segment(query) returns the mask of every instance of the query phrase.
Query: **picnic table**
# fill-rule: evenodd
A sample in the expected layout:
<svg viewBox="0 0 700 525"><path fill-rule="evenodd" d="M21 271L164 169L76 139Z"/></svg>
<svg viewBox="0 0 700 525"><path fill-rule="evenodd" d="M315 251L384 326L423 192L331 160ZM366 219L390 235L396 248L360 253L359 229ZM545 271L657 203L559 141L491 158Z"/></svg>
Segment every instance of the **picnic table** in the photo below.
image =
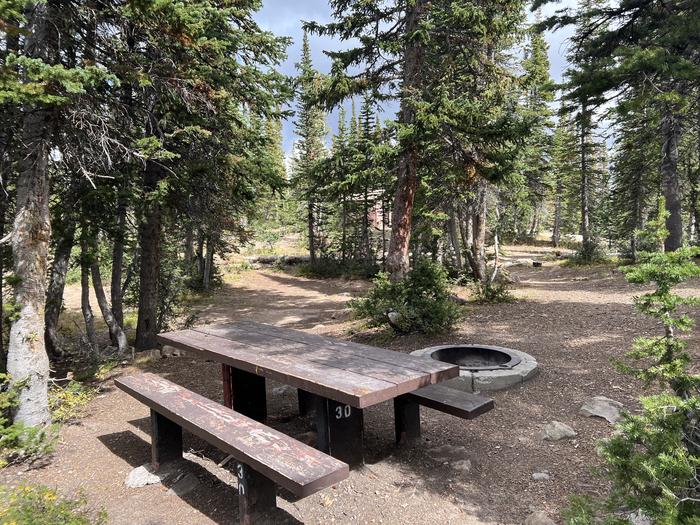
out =
<svg viewBox="0 0 700 525"><path fill-rule="evenodd" d="M235 323L212 325L159 334L159 342L222 364L224 405L257 421L264 421L267 415L265 382L268 378L298 389L300 413L315 407L319 449L349 464L360 464L364 461L363 442L363 409L386 401L395 400L397 435L420 426L418 405L407 401L412 392L457 376L460 368L451 364L366 345L343 341L301 331L249 321L240 321ZM494 403L474 405L474 414L490 409ZM426 392L426 401L435 403L435 393Z"/></svg>

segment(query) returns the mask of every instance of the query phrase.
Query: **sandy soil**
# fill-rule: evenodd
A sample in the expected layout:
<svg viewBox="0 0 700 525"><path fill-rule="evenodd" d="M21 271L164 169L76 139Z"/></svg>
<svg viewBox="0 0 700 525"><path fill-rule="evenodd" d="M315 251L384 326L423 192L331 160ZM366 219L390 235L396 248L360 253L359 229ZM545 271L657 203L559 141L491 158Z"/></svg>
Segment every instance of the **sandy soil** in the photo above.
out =
<svg viewBox="0 0 700 525"><path fill-rule="evenodd" d="M227 279L222 289L196 305L199 324L246 318L357 340L406 352L425 346L458 341L509 346L532 354L540 363L541 373L524 386L493 394L497 408L473 421L465 421L424 409L422 443L414 448L396 449L393 444L393 419L390 403L366 410L367 466L352 472L349 480L298 502L283 494L278 499L282 518L289 523L482 524L519 524L534 510L546 510L555 521L570 494L603 492L606 485L590 472L597 462L594 444L613 430L606 421L578 416L579 406L591 395L609 396L635 411L641 386L612 367L609 359L622 356L638 333L654 333L656 327L631 309L633 295L640 292L609 268L571 269L547 261L542 268L521 267L511 269L519 282L515 285L516 303L472 306L454 334L435 338L414 336L391 339L375 331L359 331L350 319L345 303L368 286L360 281L306 279L274 271L247 271ZM168 493L168 486L156 485L128 490L123 483L130 469L149 461L148 410L108 382L78 424L62 428L60 445L49 463L39 466L10 467L0 472L1 483L40 483L56 487L66 495L82 491L96 507L103 507L114 524L237 523L235 480L227 469L215 466L223 454L188 435L185 446L195 455L188 468L199 478L199 487L182 498ZM222 397L218 365L180 356L138 365L220 401ZM295 392L270 382L268 389L270 424L303 440L310 439L311 421L297 417ZM553 443L539 440L541 426L554 419L571 425L579 434L575 439ZM510 257L542 258L549 250L541 248L510 247ZM471 470L456 470L450 464L457 459L470 459ZM458 455L445 459L435 452L446 445ZM548 471L548 481L534 481L531 474ZM696 284L688 287L688 293L700 293Z"/></svg>

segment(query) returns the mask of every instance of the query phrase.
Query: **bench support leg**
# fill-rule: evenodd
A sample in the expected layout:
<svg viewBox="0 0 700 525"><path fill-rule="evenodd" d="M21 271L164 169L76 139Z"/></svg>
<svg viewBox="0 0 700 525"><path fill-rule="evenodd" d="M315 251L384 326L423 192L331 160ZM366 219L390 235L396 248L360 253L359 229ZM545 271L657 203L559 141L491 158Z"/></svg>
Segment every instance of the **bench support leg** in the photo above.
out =
<svg viewBox="0 0 700 525"><path fill-rule="evenodd" d="M301 389L297 389L298 398L299 416L306 416L311 412L316 410L316 402L317 396L306 391Z"/></svg>
<svg viewBox="0 0 700 525"><path fill-rule="evenodd" d="M223 365L224 393L224 405L257 421L263 422L267 418L266 399L265 378L261 376Z"/></svg>
<svg viewBox="0 0 700 525"><path fill-rule="evenodd" d="M266 523L270 521L276 507L276 486L273 482L250 468L246 464L239 463L237 466L238 488L239 494L239 516L241 525L251 525L259 523Z"/></svg>
<svg viewBox="0 0 700 525"><path fill-rule="evenodd" d="M408 400L404 396L400 396L394 399L396 443L400 445L407 445L419 441L421 433L420 422L420 407L418 403Z"/></svg>
<svg viewBox="0 0 700 525"><path fill-rule="evenodd" d="M162 464L181 459L183 451L182 430L180 426L151 409L152 447L152 459L151 464L154 470L158 470Z"/></svg>
<svg viewBox="0 0 700 525"><path fill-rule="evenodd" d="M316 418L318 438L318 449L338 459L347 463L351 466L364 465L363 432L363 410L325 398L318 397L316 412Z"/></svg>

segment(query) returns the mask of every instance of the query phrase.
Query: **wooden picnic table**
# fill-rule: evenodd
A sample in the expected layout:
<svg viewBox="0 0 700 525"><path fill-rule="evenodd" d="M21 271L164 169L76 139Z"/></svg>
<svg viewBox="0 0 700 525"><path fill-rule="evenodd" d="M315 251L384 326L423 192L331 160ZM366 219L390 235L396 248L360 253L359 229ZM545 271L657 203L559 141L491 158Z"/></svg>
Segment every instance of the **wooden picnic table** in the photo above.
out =
<svg viewBox="0 0 700 525"><path fill-rule="evenodd" d="M303 414L313 404L316 410L319 449L350 464L363 463L363 409L382 402L393 400L427 385L434 384L458 376L459 366L385 349L339 340L286 328L249 321L241 321L229 324L212 325L161 334L157 337L161 343L185 350L222 364L224 404L260 422L266 418L265 377L298 389L300 410Z"/></svg>

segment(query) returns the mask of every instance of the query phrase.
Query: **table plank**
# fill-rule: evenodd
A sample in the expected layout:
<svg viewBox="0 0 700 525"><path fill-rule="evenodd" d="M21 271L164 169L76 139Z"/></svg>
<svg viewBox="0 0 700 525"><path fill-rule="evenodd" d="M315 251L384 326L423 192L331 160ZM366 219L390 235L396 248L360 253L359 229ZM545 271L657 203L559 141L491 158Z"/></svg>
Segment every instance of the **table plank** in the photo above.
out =
<svg viewBox="0 0 700 525"><path fill-rule="evenodd" d="M238 341L253 334L260 334L266 337L268 348L266 352L275 354L279 350L290 356L320 365L341 369L393 383L399 386L401 391L411 391L426 385L430 384L430 375L420 371L366 358L365 356L347 352L342 348L333 348L272 336L233 325L216 325L193 328L193 330L204 334L213 335L234 341Z"/></svg>
<svg viewBox="0 0 700 525"><path fill-rule="evenodd" d="M188 351L197 352L213 360L259 375L359 408L364 408L393 398L405 392L400 391L394 383L355 373L290 357L289 353L298 343L291 342L284 348L269 349L269 337L258 334L242 331L239 340L232 340L191 330L159 334L158 339L161 343Z"/></svg>
<svg viewBox="0 0 700 525"><path fill-rule="evenodd" d="M421 373L430 375L430 383L436 383L459 376L459 366L435 360L353 342L349 342L309 333L284 327L280 327L251 321L237 321L237 322L224 325L213 325L218 326L228 326L245 328L278 338L291 340L316 345L320 347L341 351L347 355L353 355L395 367L405 370L417 371Z"/></svg>

